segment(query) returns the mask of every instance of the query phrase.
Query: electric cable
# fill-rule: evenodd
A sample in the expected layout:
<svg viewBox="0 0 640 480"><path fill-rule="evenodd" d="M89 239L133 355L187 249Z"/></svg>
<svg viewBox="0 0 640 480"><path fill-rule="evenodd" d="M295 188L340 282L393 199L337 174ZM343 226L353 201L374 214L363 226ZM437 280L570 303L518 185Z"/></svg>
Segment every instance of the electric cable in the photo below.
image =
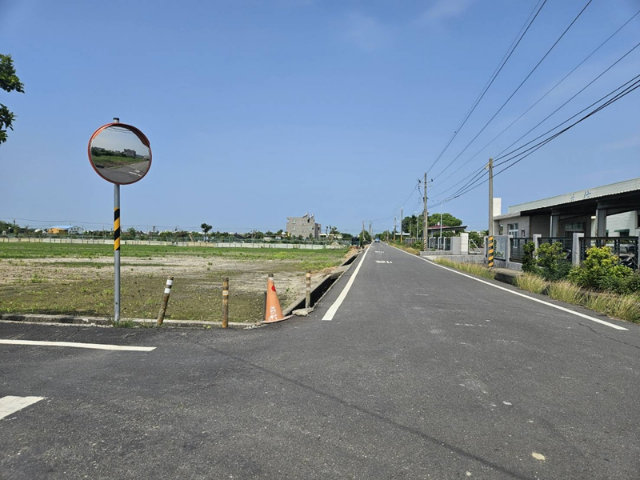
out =
<svg viewBox="0 0 640 480"><path fill-rule="evenodd" d="M591 4L593 0L588 0L584 7L582 9L560 36L547 51L539 62L534 67L507 99L486 123L482 128L464 148L441 172L434 177L435 180L440 176L451 166L455 163L455 162L479 136L502 110L532 75L571 28L590 4Z"/></svg>
<svg viewBox="0 0 640 480"><path fill-rule="evenodd" d="M544 6L547 0L540 0L534 8L516 36L500 62L481 91L478 97L474 102L458 127L454 132L448 142L433 163L427 170L428 173L434 167L451 144L457 135L465 124L484 96L504 67L520 43ZM542 6L538 7L541 1L543 1ZM534 18L530 18L536 12Z"/></svg>
<svg viewBox="0 0 640 480"><path fill-rule="evenodd" d="M626 85L626 88L575 122L529 148L493 166L503 165L508 162L513 161L512 163L494 174L494 177L502 173L532 154L559 136L565 133L580 123L606 108L637 89L640 88L640 75L638 75L603 98L605 98ZM444 202L449 201L459 197L487 182L488 179L478 183L479 178L472 187L470 184L465 190L461 189L453 195L442 201ZM526 144L509 153L512 153L523 148L529 144ZM566 121L558 125L563 125ZM521 157L516 160L517 157Z"/></svg>
<svg viewBox="0 0 640 480"><path fill-rule="evenodd" d="M637 16L640 14L640 10L639 10L586 57L559 81L537 100L524 112L477 152L450 174L440 182L444 182L450 178L501 136L531 110L541 101L561 84L581 66L616 35ZM628 54L628 51L622 58ZM598 76L594 81L597 80Z"/></svg>

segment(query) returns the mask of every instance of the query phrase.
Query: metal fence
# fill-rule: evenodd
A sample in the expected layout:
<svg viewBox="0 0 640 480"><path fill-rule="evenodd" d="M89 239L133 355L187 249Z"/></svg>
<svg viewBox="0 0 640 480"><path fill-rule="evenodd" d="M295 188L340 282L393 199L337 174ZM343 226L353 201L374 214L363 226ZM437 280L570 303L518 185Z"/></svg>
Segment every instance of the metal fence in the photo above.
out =
<svg viewBox="0 0 640 480"><path fill-rule="evenodd" d="M553 244L558 242L562 244L563 251L571 251L573 247L573 237L540 237L540 244L546 243Z"/></svg>
<svg viewBox="0 0 640 480"><path fill-rule="evenodd" d="M428 237L428 248L432 250L436 250L451 251L451 237Z"/></svg>
<svg viewBox="0 0 640 480"><path fill-rule="evenodd" d="M579 246L580 252L580 262L584 261L588 249L592 247L601 247L605 246L609 247L614 254L618 256L623 264L637 270L638 266L638 246L639 242L638 237L581 237Z"/></svg>
<svg viewBox="0 0 640 480"><path fill-rule="evenodd" d="M521 237L523 238L510 238L510 256L509 260L512 262L522 263L524 256L524 245L533 240L530 238Z"/></svg>

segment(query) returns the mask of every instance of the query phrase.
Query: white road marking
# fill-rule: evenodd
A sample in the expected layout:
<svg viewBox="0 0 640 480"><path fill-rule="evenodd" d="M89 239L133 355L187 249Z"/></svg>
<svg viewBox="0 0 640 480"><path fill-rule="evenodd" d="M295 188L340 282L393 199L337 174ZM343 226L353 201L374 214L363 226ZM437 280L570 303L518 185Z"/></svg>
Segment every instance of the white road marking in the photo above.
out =
<svg viewBox="0 0 640 480"><path fill-rule="evenodd" d="M331 306L322 319L322 320L331 321L334 317L347 295L361 267L362 266L369 251L369 249L367 249L361 261L341 293L337 299L332 306Z"/></svg>
<svg viewBox="0 0 640 480"><path fill-rule="evenodd" d="M17 345L42 346L68 347L79 348L106 350L150 352L157 347L120 346L116 345L98 344L66 342L42 341L18 340L4 339L0 339L0 344Z"/></svg>
<svg viewBox="0 0 640 480"><path fill-rule="evenodd" d="M417 257L422 260L433 265L482 283L509 293L515 295L531 300L562 311L594 322L599 323L617 330L628 331L628 329L587 315L535 298L506 288L466 274L461 272L438 264L422 257ZM398 250L411 256L415 257L417 256L399 249Z"/></svg>
<svg viewBox="0 0 640 480"><path fill-rule="evenodd" d="M376 263L382 263L389 264L393 263L392 261L378 260L376 260Z"/></svg>
<svg viewBox="0 0 640 480"><path fill-rule="evenodd" d="M0 419L1 419L24 408L40 401L44 399L44 397L37 397L33 396L27 397L10 396L6 396L0 399Z"/></svg>

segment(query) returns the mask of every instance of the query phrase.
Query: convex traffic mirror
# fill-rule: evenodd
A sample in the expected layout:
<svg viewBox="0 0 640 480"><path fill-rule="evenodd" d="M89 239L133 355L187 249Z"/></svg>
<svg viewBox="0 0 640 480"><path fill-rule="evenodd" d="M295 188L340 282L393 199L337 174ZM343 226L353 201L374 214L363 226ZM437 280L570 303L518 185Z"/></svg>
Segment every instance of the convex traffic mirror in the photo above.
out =
<svg viewBox="0 0 640 480"><path fill-rule="evenodd" d="M103 126L96 130L90 139L88 149L90 162L94 169L103 179L118 185L125 185L135 183L144 177L149 170L151 163L151 152L149 140L142 132L133 126L120 123L112 123Z"/></svg>

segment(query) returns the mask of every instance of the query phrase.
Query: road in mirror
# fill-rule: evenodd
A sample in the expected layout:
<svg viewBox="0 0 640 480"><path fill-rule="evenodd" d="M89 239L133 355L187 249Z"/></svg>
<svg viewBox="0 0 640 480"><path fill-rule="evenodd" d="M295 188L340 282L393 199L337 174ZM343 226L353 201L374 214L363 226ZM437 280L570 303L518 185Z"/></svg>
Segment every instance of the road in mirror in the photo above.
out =
<svg viewBox="0 0 640 480"><path fill-rule="evenodd" d="M90 147L90 157L93 165L100 175L110 182L120 184L129 184L141 179L148 172L150 165L150 150L134 132L124 127L111 125L100 132L92 141Z"/></svg>

